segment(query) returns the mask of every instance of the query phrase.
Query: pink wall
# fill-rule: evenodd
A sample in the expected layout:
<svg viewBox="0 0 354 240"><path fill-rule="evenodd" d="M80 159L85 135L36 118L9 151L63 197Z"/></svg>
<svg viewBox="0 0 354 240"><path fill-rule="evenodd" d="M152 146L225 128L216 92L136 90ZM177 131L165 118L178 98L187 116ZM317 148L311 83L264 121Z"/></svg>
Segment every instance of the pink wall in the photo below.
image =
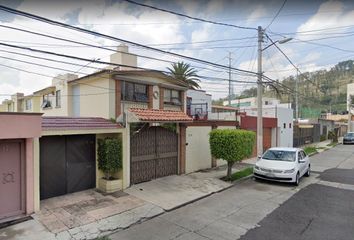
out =
<svg viewBox="0 0 354 240"><path fill-rule="evenodd" d="M35 113L10 113L4 112L0 114L0 139L25 139L25 168L24 173L25 179L23 189L24 187L26 193L24 198L25 204L25 208L26 214L30 214L34 212L34 144L34 138L37 138L41 136L41 129L42 119L41 114Z"/></svg>
<svg viewBox="0 0 354 240"><path fill-rule="evenodd" d="M30 214L34 212L34 172L33 143L34 142L32 138L28 138L25 142L25 152L26 160L25 158L26 163L25 164L26 168L25 172L26 186L26 214Z"/></svg>
<svg viewBox="0 0 354 240"><path fill-rule="evenodd" d="M41 120L42 122L41 114L35 113L36 114L20 113L14 113L2 112L0 115L0 139L15 139L32 138L41 136Z"/></svg>

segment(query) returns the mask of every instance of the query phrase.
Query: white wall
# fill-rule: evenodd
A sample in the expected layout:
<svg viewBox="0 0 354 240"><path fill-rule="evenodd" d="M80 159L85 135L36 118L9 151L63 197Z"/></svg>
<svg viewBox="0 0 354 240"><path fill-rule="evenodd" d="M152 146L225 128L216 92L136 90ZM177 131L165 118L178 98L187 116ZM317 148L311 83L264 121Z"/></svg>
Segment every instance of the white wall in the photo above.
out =
<svg viewBox="0 0 354 240"><path fill-rule="evenodd" d="M288 108L282 108L278 107L277 109L278 127L278 138L277 140L278 144L276 144L280 147L293 147L293 110ZM284 129L284 122L286 126ZM291 124L291 128L290 126L289 124Z"/></svg>
<svg viewBox="0 0 354 240"><path fill-rule="evenodd" d="M350 83L352 84L348 84L347 87L347 109L349 112L349 100L348 102L350 95L354 95L354 83ZM352 104L354 104L353 102Z"/></svg>
<svg viewBox="0 0 354 240"><path fill-rule="evenodd" d="M209 114L211 113L212 105L212 97L204 91L196 90L188 90L186 93L187 97L193 98L192 99L191 113L193 116L195 112L195 108L199 108L202 107L203 111L205 111ZM199 106L194 104L205 104L206 102L207 106L203 105Z"/></svg>
<svg viewBox="0 0 354 240"><path fill-rule="evenodd" d="M211 168L211 155L209 141L209 133L212 129L211 126L191 126L186 128L186 143L189 145L186 145L186 173L191 173L203 169Z"/></svg>

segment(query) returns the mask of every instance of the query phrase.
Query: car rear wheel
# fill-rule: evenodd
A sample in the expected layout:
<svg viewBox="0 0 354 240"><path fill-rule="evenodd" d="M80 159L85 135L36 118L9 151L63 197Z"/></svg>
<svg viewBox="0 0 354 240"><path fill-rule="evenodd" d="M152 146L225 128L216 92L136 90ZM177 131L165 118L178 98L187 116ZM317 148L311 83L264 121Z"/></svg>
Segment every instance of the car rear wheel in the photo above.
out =
<svg viewBox="0 0 354 240"><path fill-rule="evenodd" d="M299 171L296 176L296 178L294 184L296 186L298 186L299 185L300 177Z"/></svg>
<svg viewBox="0 0 354 240"><path fill-rule="evenodd" d="M305 174L306 177L309 177L311 172L310 165L309 165L306 173Z"/></svg>

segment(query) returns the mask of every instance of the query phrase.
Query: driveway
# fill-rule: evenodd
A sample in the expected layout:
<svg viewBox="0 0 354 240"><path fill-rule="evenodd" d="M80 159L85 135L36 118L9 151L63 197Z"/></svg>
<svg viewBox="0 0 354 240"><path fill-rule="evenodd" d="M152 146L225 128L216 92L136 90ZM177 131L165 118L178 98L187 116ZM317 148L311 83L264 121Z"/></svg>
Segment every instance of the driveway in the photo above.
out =
<svg viewBox="0 0 354 240"><path fill-rule="evenodd" d="M354 147L340 145L335 148L312 157L312 168L317 171L308 178L303 178L299 187L295 187L290 185L265 182L256 182L250 179L209 197L172 211L161 215L153 219L110 236L111 240L135 240L162 239L193 240L213 239L217 240L230 239L312 239L352 239L354 235L354 185L351 176L354 176Z"/></svg>

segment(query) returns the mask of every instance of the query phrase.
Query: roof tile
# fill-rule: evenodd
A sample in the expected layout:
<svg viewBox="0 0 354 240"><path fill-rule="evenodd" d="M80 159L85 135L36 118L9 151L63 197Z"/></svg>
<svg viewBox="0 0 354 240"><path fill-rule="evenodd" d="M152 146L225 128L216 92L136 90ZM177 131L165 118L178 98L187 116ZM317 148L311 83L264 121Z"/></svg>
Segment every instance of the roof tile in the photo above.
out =
<svg viewBox="0 0 354 240"><path fill-rule="evenodd" d="M157 122L188 122L193 121L191 117L188 116L188 115L181 111L164 110L152 109L151 109L130 108L129 111L133 113L138 117L140 121Z"/></svg>
<svg viewBox="0 0 354 240"><path fill-rule="evenodd" d="M122 128L119 124L111 122L111 121L103 118L93 117L42 117L42 130L73 130L96 129L103 129Z"/></svg>

